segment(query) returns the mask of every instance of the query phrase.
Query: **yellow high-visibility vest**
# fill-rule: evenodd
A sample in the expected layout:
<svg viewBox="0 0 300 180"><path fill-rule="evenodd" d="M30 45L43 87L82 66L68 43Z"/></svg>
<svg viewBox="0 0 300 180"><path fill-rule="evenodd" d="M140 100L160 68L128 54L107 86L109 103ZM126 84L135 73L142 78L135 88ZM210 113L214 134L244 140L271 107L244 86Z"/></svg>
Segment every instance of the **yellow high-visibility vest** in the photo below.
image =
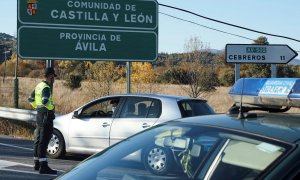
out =
<svg viewBox="0 0 300 180"><path fill-rule="evenodd" d="M53 110L54 108L54 107L53 99L52 94L50 90L50 95L48 103L45 106L42 102L43 98L42 100L42 92L44 88L50 88L50 87L47 83L43 82L41 82L36 86L35 91L35 99L36 107L39 108L45 107L46 108L49 110Z"/></svg>

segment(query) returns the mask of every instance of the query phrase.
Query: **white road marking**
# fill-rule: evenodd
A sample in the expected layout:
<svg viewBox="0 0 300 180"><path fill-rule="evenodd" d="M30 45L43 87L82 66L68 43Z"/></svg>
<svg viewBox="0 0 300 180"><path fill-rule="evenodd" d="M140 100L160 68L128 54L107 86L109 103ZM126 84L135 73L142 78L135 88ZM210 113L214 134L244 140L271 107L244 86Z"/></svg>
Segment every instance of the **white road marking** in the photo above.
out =
<svg viewBox="0 0 300 180"><path fill-rule="evenodd" d="M38 172L30 171L26 171L10 169L7 169L7 167L20 165L22 166L29 167L33 167L33 165L26 164L20 163L9 161L4 160L0 160L0 170L3 171L17 172L24 173L35 174L39 174ZM0 143L0 145L10 147L26 150L33 151L33 149L31 148L27 148L19 146L12 145L3 143ZM66 171L60 170L56 170L59 172L63 173ZM44 175L53 176L58 176L56 175L52 175L46 174Z"/></svg>
<svg viewBox="0 0 300 180"><path fill-rule="evenodd" d="M9 161L4 160L0 160L0 171L8 171L15 172L26 173L35 174L39 174L38 172L30 171L24 171L20 170L8 169L9 167L14 166L15 166L19 165L27 167L33 167L33 165L26 164L20 163ZM64 173L65 171L60 170L56 170L59 172ZM50 175L53 176L58 176L56 175ZM44 175L48 175L50 174L46 174Z"/></svg>
<svg viewBox="0 0 300 180"><path fill-rule="evenodd" d="M20 163L9 161L4 160L0 160L0 169L5 168L11 166L15 166L19 165L29 167L33 167L33 165L26 164Z"/></svg>
<svg viewBox="0 0 300 180"><path fill-rule="evenodd" d="M4 171L15 172L23 173L32 174L41 175L54 176L55 177L59 175L45 174L39 174L38 172L28 171L17 170L9 169L0 169L0 171Z"/></svg>
<svg viewBox="0 0 300 180"><path fill-rule="evenodd" d="M31 148L27 148L19 146L16 146L8 144L0 143L0 145L11 147L18 148L20 149L33 151L33 149Z"/></svg>

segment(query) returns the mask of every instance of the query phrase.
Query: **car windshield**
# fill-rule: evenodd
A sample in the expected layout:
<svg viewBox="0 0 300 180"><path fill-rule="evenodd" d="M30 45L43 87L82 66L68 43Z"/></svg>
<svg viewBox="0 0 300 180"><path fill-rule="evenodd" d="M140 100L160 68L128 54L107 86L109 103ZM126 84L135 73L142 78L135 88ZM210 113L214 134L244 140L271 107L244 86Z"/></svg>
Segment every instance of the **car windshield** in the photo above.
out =
<svg viewBox="0 0 300 180"><path fill-rule="evenodd" d="M168 125L160 125L131 137L103 151L92 156L72 169L68 172L60 177L62 179L124 179L122 180L159 179L253 179L259 177L261 173L283 156L287 151L289 147L285 144L267 139L258 138L254 136L246 135L216 128L198 126L181 123L171 123Z"/></svg>

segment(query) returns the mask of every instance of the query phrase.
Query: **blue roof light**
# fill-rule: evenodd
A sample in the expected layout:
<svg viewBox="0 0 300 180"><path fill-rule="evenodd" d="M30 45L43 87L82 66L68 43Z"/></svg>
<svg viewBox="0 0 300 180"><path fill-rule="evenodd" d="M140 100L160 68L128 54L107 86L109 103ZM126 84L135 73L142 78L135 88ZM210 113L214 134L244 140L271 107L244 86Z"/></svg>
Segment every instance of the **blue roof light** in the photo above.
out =
<svg viewBox="0 0 300 180"><path fill-rule="evenodd" d="M250 104L254 105L263 106L283 106L296 107L300 107L300 78L244 78L237 81L229 92L229 94L236 103L240 103L242 94L242 103Z"/></svg>

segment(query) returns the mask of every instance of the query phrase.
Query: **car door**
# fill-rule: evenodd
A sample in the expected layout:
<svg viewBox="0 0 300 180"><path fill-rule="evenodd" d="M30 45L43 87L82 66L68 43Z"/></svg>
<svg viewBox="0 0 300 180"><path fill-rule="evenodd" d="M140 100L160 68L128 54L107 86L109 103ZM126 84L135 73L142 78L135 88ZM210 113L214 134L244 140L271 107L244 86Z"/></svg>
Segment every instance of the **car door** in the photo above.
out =
<svg viewBox="0 0 300 180"><path fill-rule="evenodd" d="M119 141L139 132L150 127L154 125L159 118L161 111L161 104L160 100L151 98L139 97L128 97L122 106L122 107L119 111L118 118L113 119L113 122L111 127L110 136L110 145L111 145Z"/></svg>
<svg viewBox="0 0 300 180"><path fill-rule="evenodd" d="M109 98L107 99L101 99L90 103L81 109L76 118L73 118L71 124L70 123L69 136L70 148L81 150L88 152L92 152L99 151L109 146L109 137L110 127L113 120L113 115L114 105L116 101L119 102L121 98Z"/></svg>

